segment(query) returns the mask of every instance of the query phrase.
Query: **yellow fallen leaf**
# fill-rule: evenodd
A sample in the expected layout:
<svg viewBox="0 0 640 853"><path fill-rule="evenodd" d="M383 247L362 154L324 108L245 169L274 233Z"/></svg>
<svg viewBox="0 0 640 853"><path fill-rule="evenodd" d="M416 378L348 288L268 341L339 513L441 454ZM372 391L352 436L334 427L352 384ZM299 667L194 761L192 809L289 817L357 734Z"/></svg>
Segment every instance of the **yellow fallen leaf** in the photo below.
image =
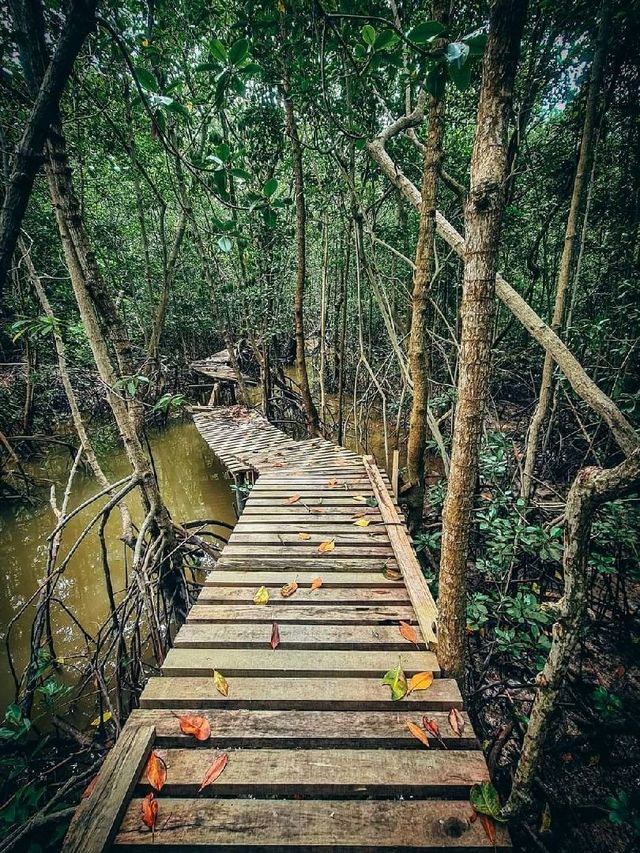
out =
<svg viewBox="0 0 640 853"><path fill-rule="evenodd" d="M429 688L433 681L433 672L422 672L414 675L409 681L408 694L416 690L423 690Z"/></svg>
<svg viewBox="0 0 640 853"><path fill-rule="evenodd" d="M354 525L360 527L364 528L368 526L369 526L370 522L368 518L364 517L359 517L354 523Z"/></svg>
<svg viewBox="0 0 640 853"><path fill-rule="evenodd" d="M323 581L321 577L318 577L311 581L311 589L314 590L319 588L323 585Z"/></svg>
<svg viewBox="0 0 640 853"><path fill-rule="evenodd" d="M413 722L407 721L406 724L407 728L411 734L419 740L428 748L430 746L428 738L426 732Z"/></svg>
<svg viewBox="0 0 640 853"><path fill-rule="evenodd" d="M301 540L306 541L310 539L311 539L311 534L307 532L302 532L302 531L298 533L298 538Z"/></svg>
<svg viewBox="0 0 640 853"><path fill-rule="evenodd" d="M227 681L220 671L214 670L213 675L214 684L219 693L220 693L225 697L229 695L229 686Z"/></svg>
<svg viewBox="0 0 640 853"><path fill-rule="evenodd" d="M319 553L327 553L333 551L335 548L335 540L328 540L330 541L325 541L320 544L317 549Z"/></svg>
<svg viewBox="0 0 640 853"><path fill-rule="evenodd" d="M254 596L253 600L256 605L266 605L269 600L269 593L265 586L261 586L257 591Z"/></svg>
<svg viewBox="0 0 640 853"><path fill-rule="evenodd" d="M359 503L366 503L367 499L365 496L361 495L357 495L352 498L354 502Z"/></svg>
<svg viewBox="0 0 640 853"><path fill-rule="evenodd" d="M296 581L292 581L281 588L280 593L283 598L289 597L295 593L298 588L298 585Z"/></svg>
<svg viewBox="0 0 640 853"><path fill-rule="evenodd" d="M90 725L93 727L98 727L102 723L108 722L112 717L112 711L107 711L93 720Z"/></svg>

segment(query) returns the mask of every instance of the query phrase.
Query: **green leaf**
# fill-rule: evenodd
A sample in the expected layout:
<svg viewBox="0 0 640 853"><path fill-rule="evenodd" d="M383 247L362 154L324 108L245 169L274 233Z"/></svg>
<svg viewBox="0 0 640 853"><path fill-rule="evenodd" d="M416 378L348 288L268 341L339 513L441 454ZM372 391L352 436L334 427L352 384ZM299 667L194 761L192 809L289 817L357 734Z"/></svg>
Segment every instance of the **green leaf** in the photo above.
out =
<svg viewBox="0 0 640 853"><path fill-rule="evenodd" d="M209 51L213 57L221 62L226 64L228 60L228 56L227 51L225 47L220 40L216 39L212 39L209 45Z"/></svg>
<svg viewBox="0 0 640 853"><path fill-rule="evenodd" d="M165 109L175 114L182 115L183 117L190 118L190 114L188 109L183 104L178 101L172 99L169 103L165 105Z"/></svg>
<svg viewBox="0 0 640 853"><path fill-rule="evenodd" d="M357 44L354 48L354 55L356 59L364 59L367 54L365 47L361 44Z"/></svg>
<svg viewBox="0 0 640 853"><path fill-rule="evenodd" d="M218 157L223 164L228 161L231 153L229 145L226 143L222 143L216 147L215 151Z"/></svg>
<svg viewBox="0 0 640 853"><path fill-rule="evenodd" d="M450 65L448 69L449 75L457 89L462 92L466 91L469 87L471 82L471 66L469 63L465 63L462 67L459 67L455 64Z"/></svg>
<svg viewBox="0 0 640 853"><path fill-rule="evenodd" d="M240 180L245 182L251 180L251 174L245 170L240 168L235 167L230 170L230 174Z"/></svg>
<svg viewBox="0 0 640 853"><path fill-rule="evenodd" d="M160 88L158 82L153 74L145 68L140 67L136 67L135 72L137 80L141 87L147 91L158 92L159 88Z"/></svg>
<svg viewBox="0 0 640 853"><path fill-rule="evenodd" d="M396 668L387 672L382 680L382 684L391 687L391 697L393 701L401 700L407 693L408 686L405 674L399 662Z"/></svg>
<svg viewBox="0 0 640 853"><path fill-rule="evenodd" d="M408 38L413 42L417 44L423 44L427 43L445 31L445 27L440 23L436 21L426 21L413 28L408 34Z"/></svg>
<svg viewBox="0 0 640 853"><path fill-rule="evenodd" d="M474 785L471 789L470 796L470 803L476 812L487 815L500 822L506 822L506 820L502 815L502 809L496 789L490 781Z"/></svg>
<svg viewBox="0 0 640 853"><path fill-rule="evenodd" d="M386 48L396 44L398 40L398 37L394 31L390 29L386 29L379 33L376 38L374 44L375 49L378 50Z"/></svg>
<svg viewBox="0 0 640 853"><path fill-rule="evenodd" d="M372 46L374 45L376 38L376 32L374 27L368 24L363 26L361 32L363 40L367 45Z"/></svg>
<svg viewBox="0 0 640 853"><path fill-rule="evenodd" d="M219 237L217 244L222 252L229 253L232 249L233 245L232 240L226 235Z"/></svg>
<svg viewBox="0 0 640 853"><path fill-rule="evenodd" d="M355 148L360 151L364 150L366 143L365 139L357 139L354 144Z"/></svg>
<svg viewBox="0 0 640 853"><path fill-rule="evenodd" d="M481 33L477 34L473 34L463 37L462 41L470 48L470 57L477 57L482 55L486 46L488 37L487 33Z"/></svg>
<svg viewBox="0 0 640 853"><path fill-rule="evenodd" d="M228 54L228 58L231 64L235 66L241 64L248 55L249 51L249 41L245 38L241 38L234 42L234 43L229 50Z"/></svg>
<svg viewBox="0 0 640 853"><path fill-rule="evenodd" d="M277 190L279 186L277 178L271 178L263 185L262 190L263 194L267 197L272 197Z"/></svg>

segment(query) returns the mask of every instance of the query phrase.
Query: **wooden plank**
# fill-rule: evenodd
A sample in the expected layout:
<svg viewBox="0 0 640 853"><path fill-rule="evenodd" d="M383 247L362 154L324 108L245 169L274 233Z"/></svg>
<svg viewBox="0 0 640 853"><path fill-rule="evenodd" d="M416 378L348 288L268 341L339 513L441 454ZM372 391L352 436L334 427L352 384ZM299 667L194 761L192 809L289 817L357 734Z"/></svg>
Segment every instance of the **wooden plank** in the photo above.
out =
<svg viewBox="0 0 640 853"><path fill-rule="evenodd" d="M334 588L322 586L319 590L308 587L300 587L290 597L283 597L280 593L280 589L276 588L271 592L273 604L287 607L307 604L315 606L352 605L401 604L407 606L410 602L406 589L404 585L391 588L379 587L363 589L359 588ZM243 587L204 587L197 598L198 604L252 604L258 588L257 584ZM294 581L295 573L291 573L287 576L283 574L282 585Z"/></svg>
<svg viewBox="0 0 640 853"><path fill-rule="evenodd" d="M208 574L204 582L205 587L254 585L272 587L280 587L291 579L291 572L286 567L279 571L271 572L259 572L237 571L225 566L216 566L216 569ZM325 577L321 575L324 588L355 587L361 588L382 587L394 588L403 582L400 580L388 580L382 573L332 572ZM300 587L310 586L311 582L319 577L318 572L295 572L294 577Z"/></svg>
<svg viewBox="0 0 640 853"><path fill-rule="evenodd" d="M277 557L315 557L319 570L322 565L323 557L329 555L319 553L317 544L308 545L304 543L274 544L267 547L264 543L260 544L243 543L236 545L230 541L224 549L227 556L248 556L255 555L264 556L264 551L268 550L270 556ZM394 552L390 545L368 544L362 548L355 544L337 544L334 550L330 552L335 558L341 556L345 558L362 556L369 557L384 557L395 556Z"/></svg>
<svg viewBox="0 0 640 853"><path fill-rule="evenodd" d="M400 662L408 677L418 672L433 671L435 676L439 674L439 667L435 656L432 652L411 650L408 646L403 652L389 651L321 650L309 655L307 650L272 649L268 648L254 649L201 648L197 650L176 647L169 650L162 667L163 676L190 677L211 676L214 669L223 673L226 678L271 676L284 677L290 676L303 677L381 677Z"/></svg>
<svg viewBox="0 0 640 853"><path fill-rule="evenodd" d="M154 848L166 847L182 851L202 849L255 851L263 849L300 851L317 849L323 851L368 850L418 850L442 853L454 849L472 853L510 850L510 843L505 825L498 825L495 848L488 840L479 820L471 822L469 800L447 801L418 801L404 800L376 801L233 799L168 799L160 801L157 829L154 838ZM151 832L141 823L141 800L132 800L115 841L117 850L135 850L151 844Z"/></svg>
<svg viewBox="0 0 640 853"><path fill-rule="evenodd" d="M414 648L400 633L398 626L364 625L337 625L315 624L309 625L285 623L279 625L280 643L277 651L285 649L372 649L382 649L404 651ZM174 641L175 648L249 648L269 649L272 629L271 622L261 623L236 623L231 630L228 624L186 623L180 629ZM424 647L421 636L418 630L418 642Z"/></svg>
<svg viewBox="0 0 640 853"><path fill-rule="evenodd" d="M321 542L332 540L336 543L367 545L389 544L388 536L384 527L378 529L360 528L352 525L345 530L336 531L335 528L314 529L309 538L303 538L299 537L300 525L288 530L278 523L259 531L252 530L249 524L237 525L229 540L235 544L268 544L273 543L298 545L302 544L318 546Z"/></svg>
<svg viewBox="0 0 640 853"><path fill-rule="evenodd" d="M400 621L415 622L416 618L412 607L395 605L395 606L373 604L357 606L347 606L283 605L279 603L270 603L266 606L250 605L215 605L195 604L188 613L187 622L207 622L230 623L236 622L291 623L310 624L316 622L327 624L396 624Z"/></svg>
<svg viewBox="0 0 640 853"><path fill-rule="evenodd" d="M471 786L489 781L488 769L481 750L416 750L403 753L401 761L391 761L385 751L365 749L248 749L232 751L225 770L216 781L204 790L203 796L292 796L315 799L326 797L363 798L373 797L468 798ZM218 749L205 748L197 750L181 749L157 750L170 769L162 794L166 796L193 797L210 766L221 753ZM144 769L140 777L140 785L146 787L149 783Z"/></svg>
<svg viewBox="0 0 640 853"><path fill-rule="evenodd" d="M128 724L123 729L115 745L107 755L91 794L81 801L70 825L62 846L63 853L99 853L107 848L114 838L136 784L153 746L155 731L154 725L136 726Z"/></svg>
<svg viewBox="0 0 640 853"><path fill-rule="evenodd" d="M387 489L381 481L380 473L372 457L364 457L363 461L375 490L383 520L389 524L388 531L391 544L414 608L423 635L429 643L436 644L437 609L412 545L406 528L398 523L400 519Z"/></svg>
<svg viewBox="0 0 640 853"><path fill-rule="evenodd" d="M140 706L144 708L235 708L329 710L386 710L394 707L389 687L381 684L381 678L291 677L248 678L228 677L229 697L224 697L218 692L211 677L164 677L150 678L141 696ZM408 714L433 710L448 710L453 707L462 708L463 703L456 681L449 679L436 678L429 689L412 692L401 701Z"/></svg>
<svg viewBox="0 0 640 853"><path fill-rule="evenodd" d="M156 729L156 745L163 748L174 747L199 749L203 747L221 747L229 749L238 747L343 748L363 748L423 750L423 745L406 729L407 713L397 702L395 708L387 711L337 711L297 710L294 714L286 710L253 710L220 708L210 712L200 709L185 709L184 713L200 714L209 720L211 727L211 738L204 744L181 732L178 719L173 711L136 709L132 712L131 721L136 724L154 724ZM480 749L468 715L461 711L465 725L462 738L451 729L446 711L430 711L427 716L438 725L444 746L437 739L430 739L431 749ZM416 716L414 721L420 725L420 719Z"/></svg>
<svg viewBox="0 0 640 853"><path fill-rule="evenodd" d="M216 565L220 567L231 567L248 571L272 570L276 567L283 570L292 571L313 571L317 575L332 571L349 572L382 572L388 570L399 572L395 558L375 557L348 557L335 555L335 551L327 555L323 555L320 561L317 557L302 557L292 554L285 559L280 556L267 554L256 556L241 555L226 556L226 549L219 558Z"/></svg>

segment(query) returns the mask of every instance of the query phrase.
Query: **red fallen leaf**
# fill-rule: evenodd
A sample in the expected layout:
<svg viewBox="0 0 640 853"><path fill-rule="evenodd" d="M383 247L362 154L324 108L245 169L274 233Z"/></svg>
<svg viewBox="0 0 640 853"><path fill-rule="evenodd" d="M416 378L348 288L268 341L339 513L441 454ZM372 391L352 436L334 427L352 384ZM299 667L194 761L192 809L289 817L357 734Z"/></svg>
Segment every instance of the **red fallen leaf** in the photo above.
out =
<svg viewBox="0 0 640 853"><path fill-rule="evenodd" d="M465 723L463 718L459 711L455 708L452 708L449 713L448 718L449 725L456 734L460 737L462 737L465 727Z"/></svg>
<svg viewBox="0 0 640 853"><path fill-rule="evenodd" d="M85 789L81 797L83 800L90 796L97 782L99 774L96 774L89 783Z"/></svg>
<svg viewBox="0 0 640 853"><path fill-rule="evenodd" d="M479 820L490 842L495 847L497 838L495 822L487 815L483 814L479 814Z"/></svg>
<svg viewBox="0 0 640 853"><path fill-rule="evenodd" d="M280 637L279 628L277 623L272 623L272 631L271 635L270 644L273 650L277 648L280 642Z"/></svg>
<svg viewBox="0 0 640 853"><path fill-rule="evenodd" d="M167 778L167 766L163 758L154 750L150 753L145 770L146 775L149 783L155 790L160 791L166 782Z"/></svg>
<svg viewBox="0 0 640 853"><path fill-rule="evenodd" d="M214 782L218 778L225 768L229 759L228 753L223 753L211 764L204 777L198 792L199 793L206 787Z"/></svg>
<svg viewBox="0 0 640 853"><path fill-rule="evenodd" d="M184 715L179 718L180 728L183 733L187 735L193 735L197 741L204 741L208 740L211 734L211 728L208 720L203 717L195 715Z"/></svg>
<svg viewBox="0 0 640 853"><path fill-rule="evenodd" d="M423 725L426 731L434 737L436 738L440 738L440 732L438 724L435 720L430 719L425 716L423 719Z"/></svg>
<svg viewBox="0 0 640 853"><path fill-rule="evenodd" d="M284 503L288 505L294 504L300 500L301 496L300 494L295 494L285 499Z"/></svg>
<svg viewBox="0 0 640 853"><path fill-rule="evenodd" d="M428 749L429 745L430 747L428 738L424 731L416 724L407 720L406 726L409 731L412 735L423 743Z"/></svg>
<svg viewBox="0 0 640 853"><path fill-rule="evenodd" d="M152 792L148 793L142 801L142 819L144 824L154 832L157 820L158 812L158 804Z"/></svg>
<svg viewBox="0 0 640 853"><path fill-rule="evenodd" d="M402 636L410 642L414 643L417 647L418 643L418 637L416 629L412 627L412 626L405 622L401 621L400 623L399 630Z"/></svg>

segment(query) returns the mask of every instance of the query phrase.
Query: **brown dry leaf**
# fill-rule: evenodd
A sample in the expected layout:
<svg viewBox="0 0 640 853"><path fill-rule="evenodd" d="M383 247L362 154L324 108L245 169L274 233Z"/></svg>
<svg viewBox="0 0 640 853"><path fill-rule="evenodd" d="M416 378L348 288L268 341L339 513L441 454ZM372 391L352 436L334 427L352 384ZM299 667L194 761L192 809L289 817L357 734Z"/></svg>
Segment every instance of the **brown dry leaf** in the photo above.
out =
<svg viewBox="0 0 640 853"><path fill-rule="evenodd" d="M414 643L417 647L418 643L418 637L416 629L406 622L402 621L400 623L399 630L402 636L408 641Z"/></svg>
<svg viewBox="0 0 640 853"><path fill-rule="evenodd" d="M334 488L338 486L338 482L337 478L331 478L328 482L328 487L330 488Z"/></svg>
<svg viewBox="0 0 640 853"><path fill-rule="evenodd" d="M142 801L142 822L154 832L158 814L158 804L152 792L146 795Z"/></svg>
<svg viewBox="0 0 640 853"><path fill-rule="evenodd" d="M407 720L406 726L410 733L419 740L427 747L430 747L429 743L428 738L425 732L416 724Z"/></svg>
<svg viewBox="0 0 640 853"><path fill-rule="evenodd" d="M364 528L369 526L370 522L368 518L366 517L361 517L353 523L355 524L353 525Z"/></svg>
<svg viewBox="0 0 640 853"><path fill-rule="evenodd" d="M323 581L321 577L316 577L318 578L313 579L311 583L311 589L314 590L318 589L323 586Z"/></svg>
<svg viewBox="0 0 640 853"><path fill-rule="evenodd" d="M416 674L410 679L408 687L408 694L416 690L424 690L429 688L433 682L433 672L422 672Z"/></svg>
<svg viewBox="0 0 640 853"><path fill-rule="evenodd" d="M456 708L452 708L448 715L448 722L453 731L460 737L462 737L465 727L465 722L461 714Z"/></svg>
<svg viewBox="0 0 640 853"><path fill-rule="evenodd" d="M294 504L300 500L301 496L300 494L295 494L285 499L284 503L288 505Z"/></svg>
<svg viewBox="0 0 640 853"><path fill-rule="evenodd" d="M394 581L398 581L402 579L402 575L400 571L394 568L385 565L382 572L383 575L386 579Z"/></svg>
<svg viewBox="0 0 640 853"><path fill-rule="evenodd" d="M335 542L334 539L322 542L318 547L318 552L322 554L332 552L335 548Z"/></svg>
<svg viewBox="0 0 640 853"><path fill-rule="evenodd" d="M255 605L266 605L269 601L269 592L265 586L261 586L257 591L254 596L253 600Z"/></svg>
<svg viewBox="0 0 640 853"><path fill-rule="evenodd" d="M479 820L491 844L495 847L497 839L496 828L494 821L487 815L483 814L479 814Z"/></svg>
<svg viewBox="0 0 640 853"><path fill-rule="evenodd" d="M193 715L184 715L179 718L180 728L183 733L187 735L193 735L197 741L204 741L208 740L211 734L210 722L204 717Z"/></svg>
<svg viewBox="0 0 640 853"><path fill-rule="evenodd" d="M149 783L155 790L160 791L166 782L167 778L167 766L163 758L154 750L150 754L146 765L145 772Z"/></svg>
<svg viewBox="0 0 640 853"><path fill-rule="evenodd" d="M296 581L292 581L281 588L280 592L281 596L285 598L289 597L295 593L298 589L298 585Z"/></svg>
<svg viewBox="0 0 640 853"><path fill-rule="evenodd" d="M229 757L227 753L222 753L211 765L208 769L198 790L199 794L206 787L214 782L218 778L225 768L229 760Z"/></svg>
<svg viewBox="0 0 640 853"><path fill-rule="evenodd" d="M308 511L313 514L323 514L324 510L318 507L313 507L308 510Z"/></svg>
<svg viewBox="0 0 640 853"><path fill-rule="evenodd" d="M301 540L306 541L312 538L310 533L302 531L298 533L298 538Z"/></svg>
<svg viewBox="0 0 640 853"><path fill-rule="evenodd" d="M430 719L425 716L422 721L424 727L429 734L436 738L440 739L440 732L438 723L434 720Z"/></svg>
<svg viewBox="0 0 640 853"><path fill-rule="evenodd" d="M219 693L226 697L229 695L229 686L227 681L223 675L218 671L214 669L213 676L214 684Z"/></svg>
<svg viewBox="0 0 640 853"><path fill-rule="evenodd" d="M277 623L272 623L272 631L271 635L270 644L273 650L277 648L280 642L280 638L279 627Z"/></svg>

